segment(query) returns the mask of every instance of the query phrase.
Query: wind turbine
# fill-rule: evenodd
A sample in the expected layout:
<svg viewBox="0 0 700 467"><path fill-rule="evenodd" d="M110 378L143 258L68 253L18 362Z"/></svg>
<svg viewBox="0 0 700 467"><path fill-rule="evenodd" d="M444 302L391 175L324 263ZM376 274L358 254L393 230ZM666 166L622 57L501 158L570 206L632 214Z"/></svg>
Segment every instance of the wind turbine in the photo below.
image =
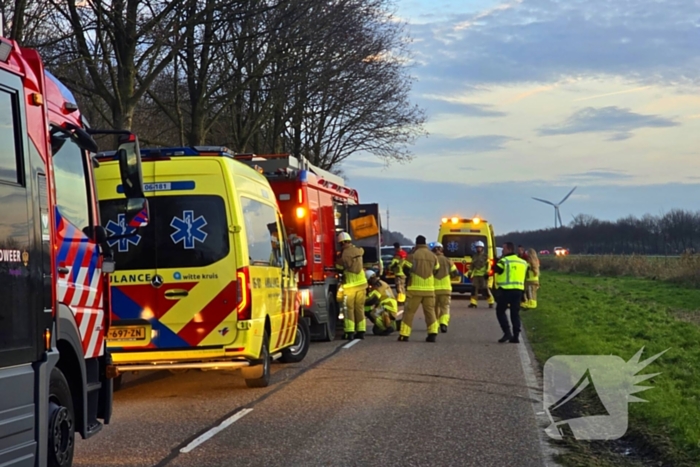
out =
<svg viewBox="0 0 700 467"><path fill-rule="evenodd" d="M555 228L557 228L557 221L560 227L564 226L562 222L559 209L561 205L567 200L577 187L574 187L560 202L556 204L546 200L538 198L533 197L532 199L545 203L554 207L554 212Z"/></svg>

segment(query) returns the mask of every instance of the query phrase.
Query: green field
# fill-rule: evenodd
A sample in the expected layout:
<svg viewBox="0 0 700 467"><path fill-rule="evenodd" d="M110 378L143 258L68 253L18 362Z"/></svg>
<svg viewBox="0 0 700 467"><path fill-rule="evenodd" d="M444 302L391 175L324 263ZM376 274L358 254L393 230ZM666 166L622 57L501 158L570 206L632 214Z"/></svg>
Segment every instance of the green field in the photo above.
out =
<svg viewBox="0 0 700 467"><path fill-rule="evenodd" d="M528 339L541 366L550 357L556 355L617 355L627 361L644 346L642 360L670 348L666 353L644 370L641 374L662 373L643 384L654 388L635 394L649 403L630 403L629 431L621 440L606 442L565 441L569 448L562 461L567 465L637 465L700 466L700 326L700 290L668 282L629 277L597 277L546 271L542 275L537 309L522 312ZM581 404L580 410L585 411L585 404Z"/></svg>

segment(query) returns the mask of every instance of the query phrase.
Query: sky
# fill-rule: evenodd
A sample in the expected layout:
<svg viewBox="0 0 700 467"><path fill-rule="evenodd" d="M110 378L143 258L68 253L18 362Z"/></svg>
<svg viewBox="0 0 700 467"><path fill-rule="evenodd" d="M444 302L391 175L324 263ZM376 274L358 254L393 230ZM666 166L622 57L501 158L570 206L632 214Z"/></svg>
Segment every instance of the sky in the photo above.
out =
<svg viewBox="0 0 700 467"><path fill-rule="evenodd" d="M697 0L521 0L501 2L490 0L396 0L396 18L405 22L411 39L409 71L415 79L411 100L426 110L428 135L412 145L413 161L387 166L369 154L350 158L343 166L349 185L359 190L361 202L376 202L390 211L389 228L412 238L419 234L435 239L441 216L479 216L492 222L497 233L551 227L554 223L554 208L531 199L536 196L557 203L576 185L576 191L560 208L564 224L580 213L611 220L630 215L661 214L675 208L700 210L700 159L696 155L700 140L700 4Z"/></svg>

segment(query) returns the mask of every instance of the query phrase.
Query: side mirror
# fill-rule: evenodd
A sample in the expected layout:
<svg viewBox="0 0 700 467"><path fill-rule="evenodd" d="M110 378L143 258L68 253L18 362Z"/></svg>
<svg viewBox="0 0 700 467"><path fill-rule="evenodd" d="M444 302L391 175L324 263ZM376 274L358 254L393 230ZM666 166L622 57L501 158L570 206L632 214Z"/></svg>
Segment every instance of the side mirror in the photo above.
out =
<svg viewBox="0 0 700 467"><path fill-rule="evenodd" d="M304 267L307 265L307 261L305 249L302 245L296 245L294 249L294 261L293 259L294 268L296 269Z"/></svg>
<svg viewBox="0 0 700 467"><path fill-rule="evenodd" d="M149 205L148 201L144 196L139 198L129 198L125 200L125 207L124 212L126 225L135 228L144 227L148 225L150 217Z"/></svg>
<svg viewBox="0 0 700 467"><path fill-rule="evenodd" d="M120 136L119 141L119 146L117 152L119 163L122 184L126 198L144 198L143 181L141 166L141 157L139 144L136 135L131 133L127 135Z"/></svg>

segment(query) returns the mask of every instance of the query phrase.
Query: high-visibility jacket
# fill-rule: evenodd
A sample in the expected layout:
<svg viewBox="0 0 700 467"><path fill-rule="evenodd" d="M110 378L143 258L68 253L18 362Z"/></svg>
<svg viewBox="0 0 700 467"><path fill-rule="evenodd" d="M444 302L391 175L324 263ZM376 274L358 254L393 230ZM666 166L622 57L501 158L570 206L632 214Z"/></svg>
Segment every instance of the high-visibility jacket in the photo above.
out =
<svg viewBox="0 0 700 467"><path fill-rule="evenodd" d="M495 268L496 274L495 279L497 288L516 290L524 290L526 277L529 267L528 262L518 257L516 254L511 254L501 258Z"/></svg>
<svg viewBox="0 0 700 467"><path fill-rule="evenodd" d="M366 309L371 308L377 304L394 316L398 313L398 304L396 299L393 295L391 288L386 282L380 280L379 286L372 288L371 292L368 295L365 303Z"/></svg>
<svg viewBox="0 0 700 467"><path fill-rule="evenodd" d="M344 278L344 282L343 287L346 289L358 287L367 287L367 281L363 266L363 258L364 250L353 245L349 245L343 249L342 253L336 265L336 269L343 272Z"/></svg>
<svg viewBox="0 0 700 467"><path fill-rule="evenodd" d="M449 294L452 292L452 287L451 278L456 275L458 275L458 270L450 258L448 258L443 254L438 254L439 270L434 273L435 281L435 293L440 295Z"/></svg>
<svg viewBox="0 0 700 467"><path fill-rule="evenodd" d="M403 269L404 264L407 257L407 253L401 249L398 254L399 255L395 255L390 264L389 268L391 272L398 276L405 276Z"/></svg>
<svg viewBox="0 0 700 467"><path fill-rule="evenodd" d="M433 252L428 249L427 245L417 245L414 252L407 257L405 264L410 270L409 284L407 288L409 295L416 296L432 296L435 294L434 273L440 269L440 265L437 257Z"/></svg>
<svg viewBox="0 0 700 467"><path fill-rule="evenodd" d="M539 283L539 276L535 274L535 272L532 268L528 268L527 274L526 277L526 282L535 283Z"/></svg>
<svg viewBox="0 0 700 467"><path fill-rule="evenodd" d="M475 277L485 276L488 274L489 268L489 263L488 256L485 250L480 253L475 253L472 258L472 261L470 266L469 273L470 277L477 276Z"/></svg>

